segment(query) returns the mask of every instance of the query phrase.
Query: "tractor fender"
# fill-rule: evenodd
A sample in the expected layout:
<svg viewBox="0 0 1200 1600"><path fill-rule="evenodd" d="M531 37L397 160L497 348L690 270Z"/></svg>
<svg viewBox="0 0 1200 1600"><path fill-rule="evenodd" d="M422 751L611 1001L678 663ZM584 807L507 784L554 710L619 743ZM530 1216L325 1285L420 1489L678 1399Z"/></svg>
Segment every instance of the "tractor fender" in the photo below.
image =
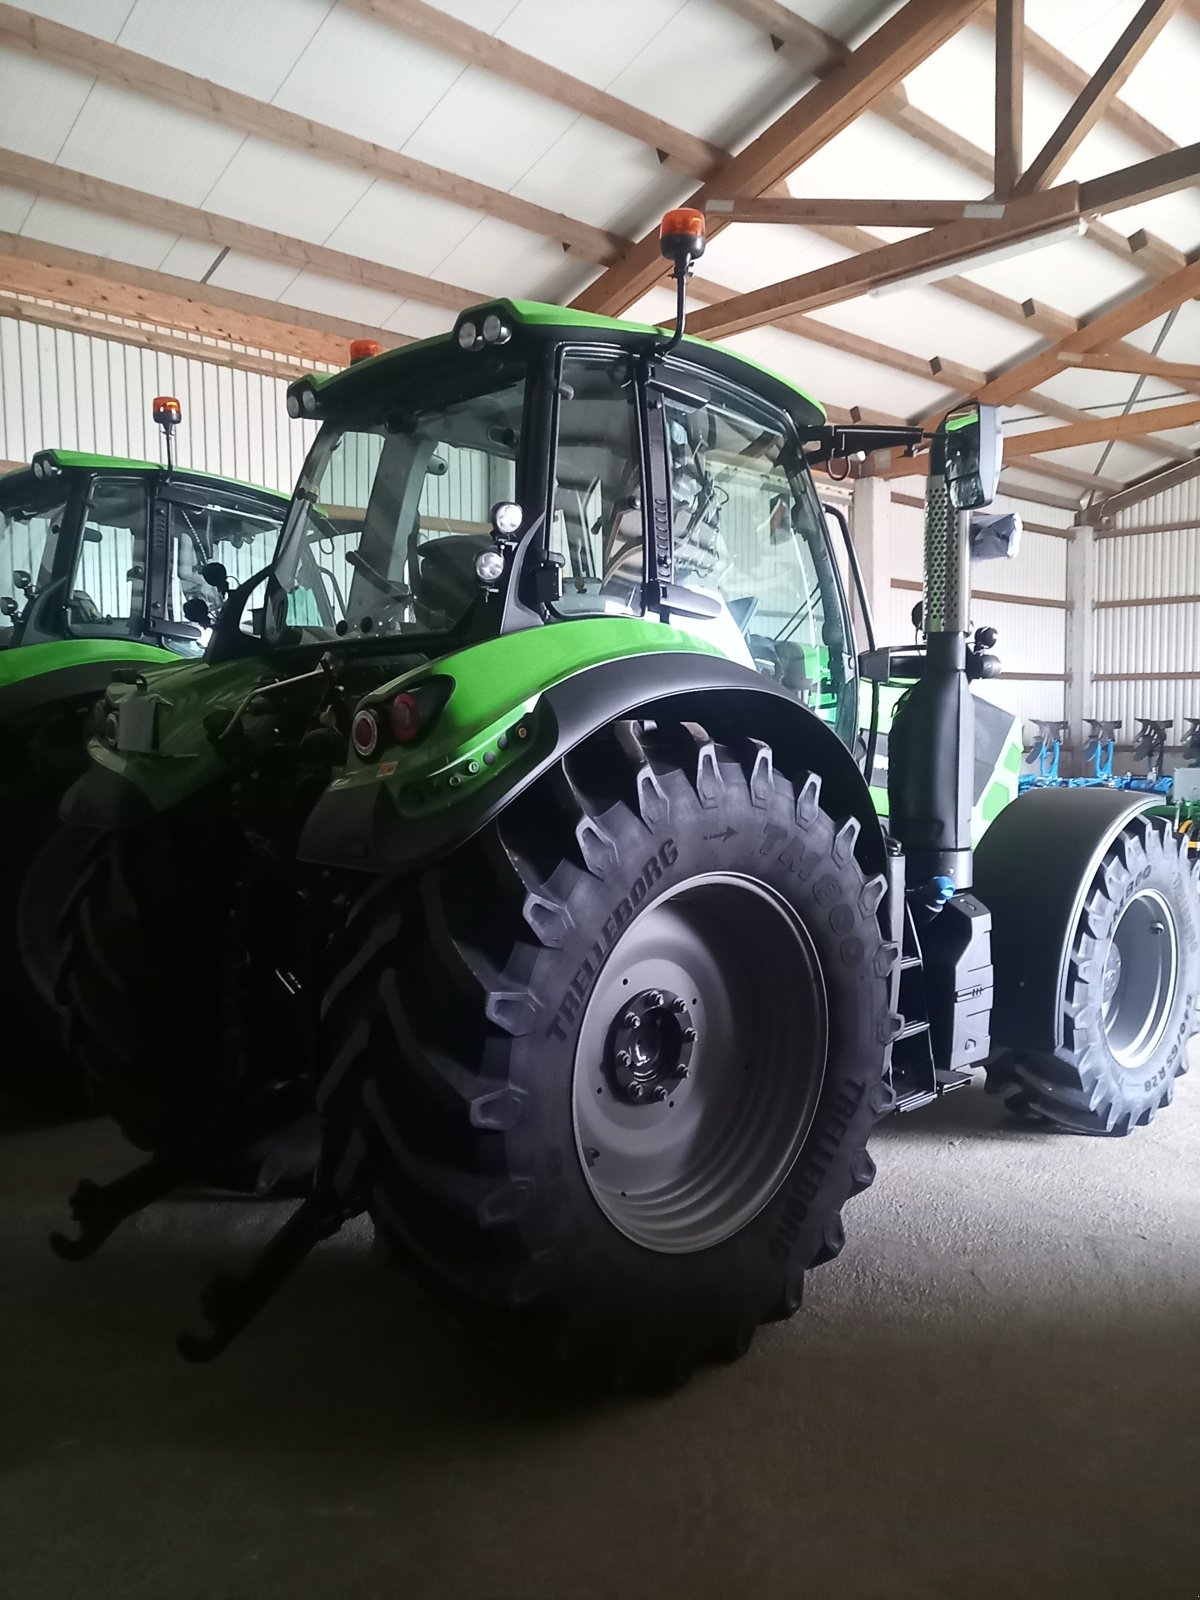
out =
<svg viewBox="0 0 1200 1600"><path fill-rule="evenodd" d="M751 736L769 743L781 771L811 770L821 775L827 806L836 817L854 817L860 825L855 850L868 875L885 871L886 855L883 834L866 783L855 760L829 726L795 699L793 694L746 667L714 655L677 651L620 658L588 666L547 687L538 698L535 736L525 758L470 795L419 818L402 817L385 782L325 791L308 817L300 840L299 859L318 865L378 873L410 870L432 863L470 839L575 747L608 723L633 715L694 721L704 726L718 742Z"/></svg>
<svg viewBox="0 0 1200 1600"><path fill-rule="evenodd" d="M975 852L973 892L990 911L994 993L991 1034L994 1046L1050 1053L1064 1044L1062 996L1074 930L1088 889L1109 847L1132 818L1147 810L1157 797L1149 793L1100 788L1032 789L1004 809L992 823Z"/></svg>

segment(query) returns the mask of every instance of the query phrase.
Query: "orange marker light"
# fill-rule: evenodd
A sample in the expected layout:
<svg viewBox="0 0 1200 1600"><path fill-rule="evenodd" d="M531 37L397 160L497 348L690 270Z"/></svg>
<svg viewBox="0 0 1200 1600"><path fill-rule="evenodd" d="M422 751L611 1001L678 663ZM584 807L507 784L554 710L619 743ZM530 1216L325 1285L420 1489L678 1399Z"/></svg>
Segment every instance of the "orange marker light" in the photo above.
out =
<svg viewBox="0 0 1200 1600"><path fill-rule="evenodd" d="M366 338L352 340L349 347L349 359L351 364L374 357L381 353L381 345L378 341Z"/></svg>
<svg viewBox="0 0 1200 1600"><path fill-rule="evenodd" d="M182 412L179 400L174 397L161 396L153 398L152 407L152 417L154 422L161 426L175 426L181 422Z"/></svg>
<svg viewBox="0 0 1200 1600"><path fill-rule="evenodd" d="M691 206L667 210L662 219L659 232L660 250L663 256L678 263L684 258L696 259L703 254L705 247L705 218L703 213Z"/></svg>

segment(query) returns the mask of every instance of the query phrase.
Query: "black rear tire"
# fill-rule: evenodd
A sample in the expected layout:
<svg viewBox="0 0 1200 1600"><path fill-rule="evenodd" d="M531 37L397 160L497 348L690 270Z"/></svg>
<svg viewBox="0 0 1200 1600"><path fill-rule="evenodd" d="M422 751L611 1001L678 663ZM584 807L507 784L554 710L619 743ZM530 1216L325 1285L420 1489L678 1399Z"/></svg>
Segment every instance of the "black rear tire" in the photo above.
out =
<svg viewBox="0 0 1200 1600"><path fill-rule="evenodd" d="M1200 1025L1200 869L1189 862L1185 843L1164 818L1142 815L1132 819L1113 842L1089 886L1071 940L1060 1001L1063 1044L1053 1052L1004 1051L988 1062L988 1090L1003 1093L1010 1108L1076 1133L1119 1136L1145 1125L1172 1099L1176 1080L1188 1069L1188 1041Z"/></svg>
<svg viewBox="0 0 1200 1600"><path fill-rule="evenodd" d="M59 990L64 1009L66 1047L82 1067L95 1103L114 1117L128 1138L144 1150L202 1147L248 1117L290 1070L282 1039L271 1040L266 985L271 977L254 969L246 929L246 846L217 806L164 815L145 825L101 835L64 918L65 948ZM239 1166L239 1186L249 1181Z"/></svg>
<svg viewBox="0 0 1200 1600"><path fill-rule="evenodd" d="M23 1103L43 1114L58 1117L82 1117L92 1110L80 1069L70 1058L63 1044L63 1015L55 993L62 957L61 910L84 871L97 839L87 830L56 826L54 796L46 796L44 811L5 819L9 837L0 871L4 899L0 909L0 966L5 974L5 1039L0 1051L0 1083Z"/></svg>
<svg viewBox="0 0 1200 1600"><path fill-rule="evenodd" d="M622 723L597 735L448 861L414 880L377 880L348 919L341 966L324 1002L326 1074L318 1095L380 1231L432 1295L484 1340L606 1386L662 1387L682 1381L698 1363L743 1354L759 1324L796 1311L806 1270L841 1252L843 1204L875 1177L866 1138L892 1097L885 1078L896 1020L887 1009L887 978L897 951L883 942L877 916L884 880L866 880L855 856L856 822L837 826L822 808L817 776L784 779L764 744L716 748L699 727ZM656 1040L637 1096L615 1049L587 1020L609 974L644 978L642 1027ZM727 972L775 972L763 930L802 929L792 983L739 990ZM648 947L621 966L639 927L674 906L701 931L670 957ZM605 1147L580 1109L591 1092L625 1100L613 1123L630 1122L629 1147ZM692 1134L658 1133L689 1089L699 1110ZM727 1086L753 1068L770 1081L765 1092L746 1088L744 1115ZM692 1019L699 1030L685 1080L670 1070ZM757 992L757 1006L722 1032L721 1007ZM626 1161L628 1196L598 1176L613 1155ZM663 978L692 962L703 977L693 984ZM730 899L695 899L716 884L731 889ZM773 1146L775 1165L755 1166L760 1148ZM733 929L729 914L744 904L749 920ZM638 1161L639 1140L663 1170ZM823 1038L818 1070L809 1036ZM687 1209L689 1186L705 1204Z"/></svg>

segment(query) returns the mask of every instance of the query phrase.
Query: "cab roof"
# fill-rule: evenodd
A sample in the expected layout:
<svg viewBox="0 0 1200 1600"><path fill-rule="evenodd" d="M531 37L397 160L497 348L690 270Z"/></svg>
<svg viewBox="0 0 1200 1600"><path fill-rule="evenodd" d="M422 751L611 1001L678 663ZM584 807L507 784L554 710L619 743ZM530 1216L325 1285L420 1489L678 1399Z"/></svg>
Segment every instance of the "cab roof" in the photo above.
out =
<svg viewBox="0 0 1200 1600"><path fill-rule="evenodd" d="M110 471L128 473L165 474L167 470L165 463L126 458L55 448L35 452L34 460L47 460L63 470ZM170 472L173 480L210 485L237 491L250 491L259 496L286 503L290 498L289 492L194 469L176 467ZM0 484L32 470L32 462L0 477Z"/></svg>
<svg viewBox="0 0 1200 1600"><path fill-rule="evenodd" d="M479 323L490 313L501 315L517 327L551 333L613 335L616 342L637 348L665 336L661 327L534 301L502 299L480 303L459 313L453 332L407 344L361 361L341 371L306 375L289 386L288 393L299 404L304 390L319 395L323 411L325 399L357 395L367 373L372 388L375 378L393 374L399 377L418 354L439 346L457 348L458 329L467 321ZM683 343L690 358L699 365L754 387L756 376L787 392L789 410L803 410L802 420L813 424L826 420L824 407L789 379L740 352L685 333Z"/></svg>

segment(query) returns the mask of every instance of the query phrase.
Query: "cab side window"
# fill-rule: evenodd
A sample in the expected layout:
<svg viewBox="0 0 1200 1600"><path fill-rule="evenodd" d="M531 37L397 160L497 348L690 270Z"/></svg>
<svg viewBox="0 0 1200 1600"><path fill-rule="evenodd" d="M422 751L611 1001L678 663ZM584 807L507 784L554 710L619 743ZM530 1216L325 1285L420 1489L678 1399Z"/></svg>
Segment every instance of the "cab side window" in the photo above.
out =
<svg viewBox="0 0 1200 1600"><path fill-rule="evenodd" d="M559 389L557 444L548 549L563 559L563 597L554 607L559 616L642 614L643 544L641 454L637 415L637 386L631 362L624 356L567 356L563 361Z"/></svg>
<svg viewBox="0 0 1200 1600"><path fill-rule="evenodd" d="M718 598L721 613L709 623L687 622L688 631L709 633L724 653L780 683L828 721L836 721L846 690L846 655L849 637L839 586L827 550L823 515L786 422L772 413L715 390L706 402L691 404L669 395L664 398L664 428L670 478L676 583Z"/></svg>

